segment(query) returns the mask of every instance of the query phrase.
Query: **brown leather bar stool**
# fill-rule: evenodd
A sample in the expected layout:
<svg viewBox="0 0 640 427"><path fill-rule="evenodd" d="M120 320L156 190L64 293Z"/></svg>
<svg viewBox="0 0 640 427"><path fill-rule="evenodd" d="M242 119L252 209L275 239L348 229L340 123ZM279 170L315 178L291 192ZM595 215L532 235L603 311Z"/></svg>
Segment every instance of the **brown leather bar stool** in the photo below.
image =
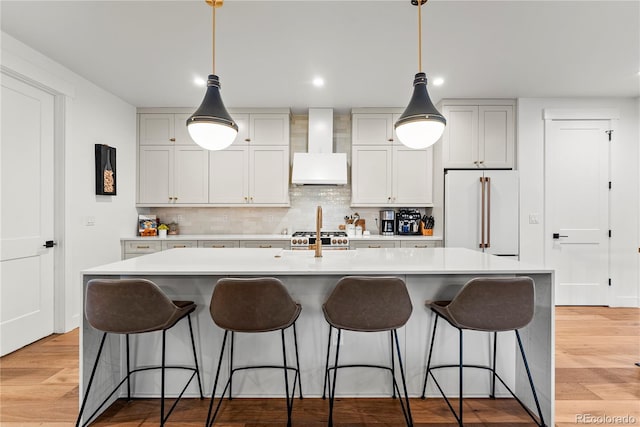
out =
<svg viewBox="0 0 640 427"><path fill-rule="evenodd" d="M546 426L543 417L521 340L519 330L529 324L533 318L535 305L534 282L530 277L500 278L483 277L470 280L451 301L426 301L426 305L436 315L433 328L422 395L424 400L428 379L430 375L460 426L463 426L463 368L475 368L489 370L491 374L491 387L490 398L495 398L495 383L496 377L525 410L538 426ZM537 409L539 420L535 416L513 392L496 372L497 332L514 331L515 333ZM445 365L431 366L431 361L437 325L439 317L443 319L459 331L459 363L455 365ZM469 365L463 364L463 333L464 329L471 330L493 332L493 366ZM455 368L459 368L459 408L457 413L447 398L432 371L443 368Z"/></svg>
<svg viewBox="0 0 640 427"><path fill-rule="evenodd" d="M301 305L294 301L280 280L266 276L265 278L225 278L218 280L211 298L210 311L214 323L225 331L216 372L206 423L207 427L213 425L225 393L229 389L229 399L232 399L232 379L235 372L242 370L265 368L272 369L280 369L284 370L286 404L287 408L287 426L291 427L291 417L296 385L298 385L300 399L302 396L296 327L295 323L301 312ZM233 368L233 356L234 336L236 332L245 333L271 332L279 329L281 333L283 364L278 366L270 365L248 366ZM230 332L229 376L212 416L212 410L226 343ZM296 368L287 365L285 330L292 326L296 360ZM294 371L293 389L290 396L288 370Z"/></svg>
<svg viewBox="0 0 640 427"><path fill-rule="evenodd" d="M195 376L197 380L201 399L203 398L202 388L190 315L197 307L192 301L171 301L155 283L144 279L94 279L87 282L85 305L85 315L89 324L103 333L100 345L75 426L80 426L81 420L108 332L114 334L124 334L126 338L126 356L127 374L82 425L87 425L114 394L119 390L123 383L127 380L127 398L131 400L130 378L133 373L157 369L161 369L161 404L160 423L162 427ZM162 360L160 366L144 367L130 369L129 335L162 330ZM166 331L174 326L179 321L186 317L188 321L195 367L167 366L165 362L166 338ZM193 372L186 384L165 416L165 369L183 369Z"/></svg>
<svg viewBox="0 0 640 427"><path fill-rule="evenodd" d="M329 392L329 414L328 425L333 426L333 411L336 387L337 370L341 368L356 367L377 368L391 371L393 396L398 392L401 407L407 426L414 426L411 413L398 337L397 329L405 325L412 313L412 305L404 281L396 277L380 277L348 276L340 279L323 306L324 317L329 324L329 335L323 391L324 400L327 388ZM342 330L362 332L390 332L391 346L391 366L360 364L339 365L340 341ZM331 336L333 328L337 328L337 342L334 362L333 366L329 366ZM394 341L404 394L403 400L395 376ZM331 369L333 372L333 380L329 381Z"/></svg>

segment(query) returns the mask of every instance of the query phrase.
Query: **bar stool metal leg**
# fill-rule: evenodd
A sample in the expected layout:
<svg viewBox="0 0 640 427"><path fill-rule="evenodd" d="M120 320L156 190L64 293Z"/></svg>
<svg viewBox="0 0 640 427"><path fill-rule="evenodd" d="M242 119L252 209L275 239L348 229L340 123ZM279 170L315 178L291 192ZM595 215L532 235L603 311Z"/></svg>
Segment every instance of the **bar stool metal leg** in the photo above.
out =
<svg viewBox="0 0 640 427"><path fill-rule="evenodd" d="M493 337L493 360L491 374L491 392L490 397L491 399L495 399L495 394L496 366L497 344L497 332L494 332Z"/></svg>
<svg viewBox="0 0 640 427"><path fill-rule="evenodd" d="M333 370L334 368L333 377L333 384L329 383L329 406L330 410L329 413L328 426L331 427L333 426L333 410L335 394L337 376L338 362L339 358L340 340L342 331L338 328L336 351L335 360Z"/></svg>
<svg viewBox="0 0 640 427"><path fill-rule="evenodd" d="M434 324L432 328L432 333L430 346L428 355L427 366L424 383L423 384L423 388L422 392L421 399L425 399L426 395L426 389L428 377L430 373L430 368L433 351L433 346L434 346L437 323L440 316L435 316Z"/></svg>
<svg viewBox="0 0 640 427"><path fill-rule="evenodd" d="M282 349L283 355L283 367L285 383L285 395L287 410L287 427L291 427L291 416L292 412L293 400L295 392L295 386L296 382L294 377L294 389L290 400L289 393L289 387L288 374L286 353L286 349L284 329L282 329L281 332Z"/></svg>
<svg viewBox="0 0 640 427"><path fill-rule="evenodd" d="M76 427L80 426L81 419L85 408L88 397L95 375L100 358L105 342L107 334L108 333L104 332L101 341L97 355L94 364L83 400L81 406L76 423Z"/></svg>
<svg viewBox="0 0 640 427"><path fill-rule="evenodd" d="M130 377L131 373L130 366L130 347L129 334L126 334L126 354L127 376L127 398L129 402L131 399L131 390Z"/></svg>
<svg viewBox="0 0 640 427"><path fill-rule="evenodd" d="M395 353L394 346L394 335L393 330L388 332L390 332L390 339L391 359L391 363L392 393L392 398L395 399L396 397L396 390L394 385L395 379L395 370L394 351Z"/></svg>
<svg viewBox="0 0 640 427"><path fill-rule="evenodd" d="M187 316L188 320L189 328L191 340L195 366L197 378L199 392L201 400L204 399L203 390L200 373L199 367L197 359L197 355L194 336L192 327L192 323L190 314Z"/></svg>
<svg viewBox="0 0 640 427"><path fill-rule="evenodd" d="M407 426L412 427L413 423L410 407L409 398L406 384L406 380L402 361L397 331L396 329L392 330L392 334L395 338L396 349L398 358L398 363L400 370L403 387L405 398L405 404L403 404L401 395L399 398ZM395 375L394 377L394 385L395 383ZM400 394L399 389L397 394ZM397 389L397 384L395 386Z"/></svg>
<svg viewBox="0 0 640 427"><path fill-rule="evenodd" d="M331 339L332 329L333 329L331 325L329 325L329 333L327 343L326 361L325 366L325 371L323 387L323 391L322 400L326 399L326 394L328 382L329 374L329 365L330 351Z"/></svg>
<svg viewBox="0 0 640 427"><path fill-rule="evenodd" d="M297 336L296 325L294 322L293 327L294 342L295 350L296 361L297 375L298 381L299 395L299 399L303 399L301 384L301 376L299 360L298 343ZM294 391L295 393L295 388Z"/></svg>
<svg viewBox="0 0 640 427"><path fill-rule="evenodd" d="M234 348L234 342L235 334L232 330L231 333L230 347L229 368L229 377L228 398L230 400L232 400L232 386L233 370Z"/></svg>
<svg viewBox="0 0 640 427"><path fill-rule="evenodd" d="M517 329L515 332L522 357L532 391L534 399L540 420L540 425L546 426L541 410L541 409L535 389L533 381L523 347L519 332Z"/></svg>
<svg viewBox="0 0 640 427"><path fill-rule="evenodd" d="M463 333L462 329L459 329L459 414L458 418L459 426L463 427Z"/></svg>
<svg viewBox="0 0 640 427"><path fill-rule="evenodd" d="M213 403L215 399L215 394L219 378L225 348L227 339L229 332L225 330L216 373L214 380L211 398L209 406L206 424L207 427L210 427L213 423L217 414L222 401L226 390L223 390L217 406L215 411L212 416Z"/></svg>

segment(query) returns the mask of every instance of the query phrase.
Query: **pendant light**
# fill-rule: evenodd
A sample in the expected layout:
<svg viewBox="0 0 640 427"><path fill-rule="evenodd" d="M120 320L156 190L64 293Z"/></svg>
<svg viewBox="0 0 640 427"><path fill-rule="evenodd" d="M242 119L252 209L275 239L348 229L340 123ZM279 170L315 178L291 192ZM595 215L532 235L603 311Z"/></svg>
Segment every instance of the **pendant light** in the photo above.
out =
<svg viewBox="0 0 640 427"><path fill-rule="evenodd" d="M212 37L212 73L208 76L206 93L200 107L196 110L192 116L188 118L186 123L189 134L194 141L203 148L210 150L221 150L229 146L234 140L238 132L238 127L235 121L231 117L224 105L220 93L220 85L219 78L215 73L215 18L216 8L222 6L224 0L205 0L212 8L212 20L213 24Z"/></svg>
<svg viewBox="0 0 640 427"><path fill-rule="evenodd" d="M427 80L426 75L422 70L422 29L421 6L427 2L427 0L411 0L411 4L418 7L418 53L419 71L416 75L413 83L414 89L413 94L407 107L395 124L395 130L399 139L405 146L416 149L428 147L432 145L439 139L443 132L446 124L446 119L437 110L430 99L427 89Z"/></svg>

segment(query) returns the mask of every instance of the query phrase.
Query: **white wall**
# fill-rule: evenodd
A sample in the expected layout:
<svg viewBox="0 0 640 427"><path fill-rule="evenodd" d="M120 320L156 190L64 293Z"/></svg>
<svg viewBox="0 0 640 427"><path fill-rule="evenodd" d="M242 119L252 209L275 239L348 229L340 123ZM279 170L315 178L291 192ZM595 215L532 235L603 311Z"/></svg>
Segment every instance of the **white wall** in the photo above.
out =
<svg viewBox="0 0 640 427"><path fill-rule="evenodd" d="M58 279L64 276L64 282L59 284L56 302L56 331L67 331L79 325L81 301L81 271L86 268L120 260L120 236L129 234L137 214L135 209L136 133L136 111L134 107L6 34L2 32L2 66L61 93L64 106L64 124L57 150L56 165L64 180L63 194L55 194L59 201L63 200L64 217L55 233L59 244L57 251L63 251L63 275L57 272ZM117 196L95 196L94 147L97 143L113 146L117 151ZM84 225L88 217L94 217L95 226Z"/></svg>
<svg viewBox="0 0 640 427"><path fill-rule="evenodd" d="M518 100L518 168L520 172L521 193L520 208L520 260L540 264L544 263L544 245L543 224L532 225L528 223L528 214L537 213L544 219L544 131L543 110L548 108L581 110L590 109L616 109L620 114L620 119L615 123L611 153L611 177L612 183L610 213L610 223L612 231L611 246L611 269L612 289L610 306L640 306L640 286L638 256L639 238L639 206L640 182L638 167L640 163L639 144L640 104L636 98L596 99L549 99L527 98Z"/></svg>

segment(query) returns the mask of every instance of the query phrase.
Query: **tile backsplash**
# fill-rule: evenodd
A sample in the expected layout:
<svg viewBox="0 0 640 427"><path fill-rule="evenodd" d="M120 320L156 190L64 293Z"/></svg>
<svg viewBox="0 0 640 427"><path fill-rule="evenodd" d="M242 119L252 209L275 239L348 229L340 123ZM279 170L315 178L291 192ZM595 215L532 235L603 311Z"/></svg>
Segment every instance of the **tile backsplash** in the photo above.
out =
<svg viewBox="0 0 640 427"><path fill-rule="evenodd" d="M336 230L340 224L344 224L344 217L357 212L365 222L365 227L373 234L378 234L377 221L380 208L350 208L351 188L350 184L342 186L302 186L290 185L290 207L209 207L195 208L191 207L139 208L140 213L156 214L162 222L179 222L180 234L278 234L304 230L315 230L315 218L316 208L319 204L323 209L323 230ZM349 114L334 115L334 137L335 151L347 153L348 164L351 165L351 118ZM308 120L307 115L293 115L291 121L290 139L291 143L291 159L294 152L305 152L307 148Z"/></svg>

